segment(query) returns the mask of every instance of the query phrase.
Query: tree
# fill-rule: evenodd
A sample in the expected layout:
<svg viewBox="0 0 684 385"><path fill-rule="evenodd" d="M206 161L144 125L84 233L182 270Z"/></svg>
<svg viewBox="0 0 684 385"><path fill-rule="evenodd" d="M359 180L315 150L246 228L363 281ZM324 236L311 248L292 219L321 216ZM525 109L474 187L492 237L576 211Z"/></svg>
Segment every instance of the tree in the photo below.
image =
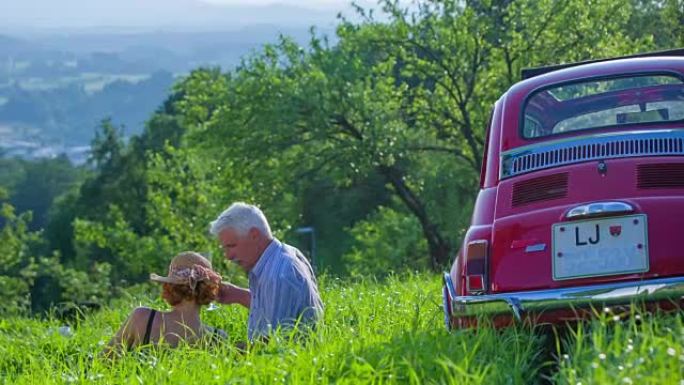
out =
<svg viewBox="0 0 684 385"><path fill-rule="evenodd" d="M307 50L286 38L245 61L236 71L223 75L201 70L182 86L186 98L178 104L196 142L244 170L247 180L269 180L278 191L293 191L290 185L314 174L327 175L340 187L374 175L381 177L403 206L402 211L416 218L427 244L433 269L446 264L453 251L456 237L466 222L472 202L462 196L473 197L480 163L484 133L492 105L503 91L519 79L518 70L525 66L588 59L600 52L604 55L626 53L639 47L623 33L631 9L617 0L602 0L589 8L581 1L422 1L414 13L391 1L380 2L390 21L380 23L362 9L363 23L343 21L338 28L338 43L331 47L325 38L313 36ZM434 187L438 185L458 194L445 194Z"/></svg>
<svg viewBox="0 0 684 385"><path fill-rule="evenodd" d="M0 305L0 313L20 312L28 310L31 302L30 297L30 289L35 278L37 268L35 262L35 256L31 255L30 244L38 241L38 233L29 231L28 226L32 214L28 212L17 215L13 207L6 202L7 194L6 190L0 189L0 216L5 219L5 224L0 230L0 290L5 298Z"/></svg>
<svg viewBox="0 0 684 385"><path fill-rule="evenodd" d="M83 170L72 165L67 157L63 155L56 158L22 162L24 171L23 177L12 189L10 201L18 212L30 211L33 213L30 225L30 230L37 230L45 228L48 223L50 210L55 200L61 195L76 187L82 180L84 176Z"/></svg>

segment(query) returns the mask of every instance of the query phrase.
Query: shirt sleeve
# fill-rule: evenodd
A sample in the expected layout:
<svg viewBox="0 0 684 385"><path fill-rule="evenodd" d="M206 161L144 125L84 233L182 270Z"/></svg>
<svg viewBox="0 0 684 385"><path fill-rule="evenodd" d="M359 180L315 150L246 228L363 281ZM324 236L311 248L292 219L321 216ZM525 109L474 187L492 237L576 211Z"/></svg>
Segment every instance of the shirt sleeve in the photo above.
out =
<svg viewBox="0 0 684 385"><path fill-rule="evenodd" d="M303 267L295 261L292 263L285 263L280 267L274 290L272 300L270 303L269 309L265 309L267 313L267 318L272 328L275 329L282 327L288 328L300 323L309 323L315 320L320 307L320 302L315 284L309 276L308 271L300 271Z"/></svg>

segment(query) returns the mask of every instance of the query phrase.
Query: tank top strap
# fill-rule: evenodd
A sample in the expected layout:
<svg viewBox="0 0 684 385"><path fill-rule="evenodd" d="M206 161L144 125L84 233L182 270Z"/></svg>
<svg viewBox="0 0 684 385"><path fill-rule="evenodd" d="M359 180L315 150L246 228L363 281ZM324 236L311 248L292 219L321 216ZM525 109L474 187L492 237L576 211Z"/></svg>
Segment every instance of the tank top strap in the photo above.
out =
<svg viewBox="0 0 684 385"><path fill-rule="evenodd" d="M144 336L143 341L143 345L145 345L149 344L150 336L153 323L155 315L156 315L156 310L152 309L151 309L146 327L145 335Z"/></svg>

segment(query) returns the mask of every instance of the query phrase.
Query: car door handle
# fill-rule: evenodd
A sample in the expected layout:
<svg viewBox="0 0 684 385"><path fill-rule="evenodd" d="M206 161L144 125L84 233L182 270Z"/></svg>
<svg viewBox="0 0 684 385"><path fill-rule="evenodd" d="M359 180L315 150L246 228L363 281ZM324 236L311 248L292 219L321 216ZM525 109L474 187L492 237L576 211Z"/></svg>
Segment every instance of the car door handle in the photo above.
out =
<svg viewBox="0 0 684 385"><path fill-rule="evenodd" d="M607 201L605 202L598 202L577 206L569 210L565 216L568 219L577 219L607 215L624 214L634 212L634 207L628 203L616 201Z"/></svg>

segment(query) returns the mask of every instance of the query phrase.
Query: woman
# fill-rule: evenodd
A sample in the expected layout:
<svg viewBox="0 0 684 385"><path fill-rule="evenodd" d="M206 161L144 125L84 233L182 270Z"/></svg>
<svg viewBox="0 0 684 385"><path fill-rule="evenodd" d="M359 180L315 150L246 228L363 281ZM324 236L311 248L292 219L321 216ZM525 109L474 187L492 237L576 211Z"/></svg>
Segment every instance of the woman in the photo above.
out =
<svg viewBox="0 0 684 385"><path fill-rule="evenodd" d="M174 347L183 341L191 344L213 338L225 338L226 334L222 330L203 324L200 319L200 310L202 305L207 305L216 298L222 278L213 270L210 261L195 252L183 252L174 257L170 264L167 277L154 274L149 275L151 280L163 284L162 298L173 307L171 311L164 312L144 307L137 308L132 312L105 349L106 356L119 349L151 344L157 345L162 343Z"/></svg>

